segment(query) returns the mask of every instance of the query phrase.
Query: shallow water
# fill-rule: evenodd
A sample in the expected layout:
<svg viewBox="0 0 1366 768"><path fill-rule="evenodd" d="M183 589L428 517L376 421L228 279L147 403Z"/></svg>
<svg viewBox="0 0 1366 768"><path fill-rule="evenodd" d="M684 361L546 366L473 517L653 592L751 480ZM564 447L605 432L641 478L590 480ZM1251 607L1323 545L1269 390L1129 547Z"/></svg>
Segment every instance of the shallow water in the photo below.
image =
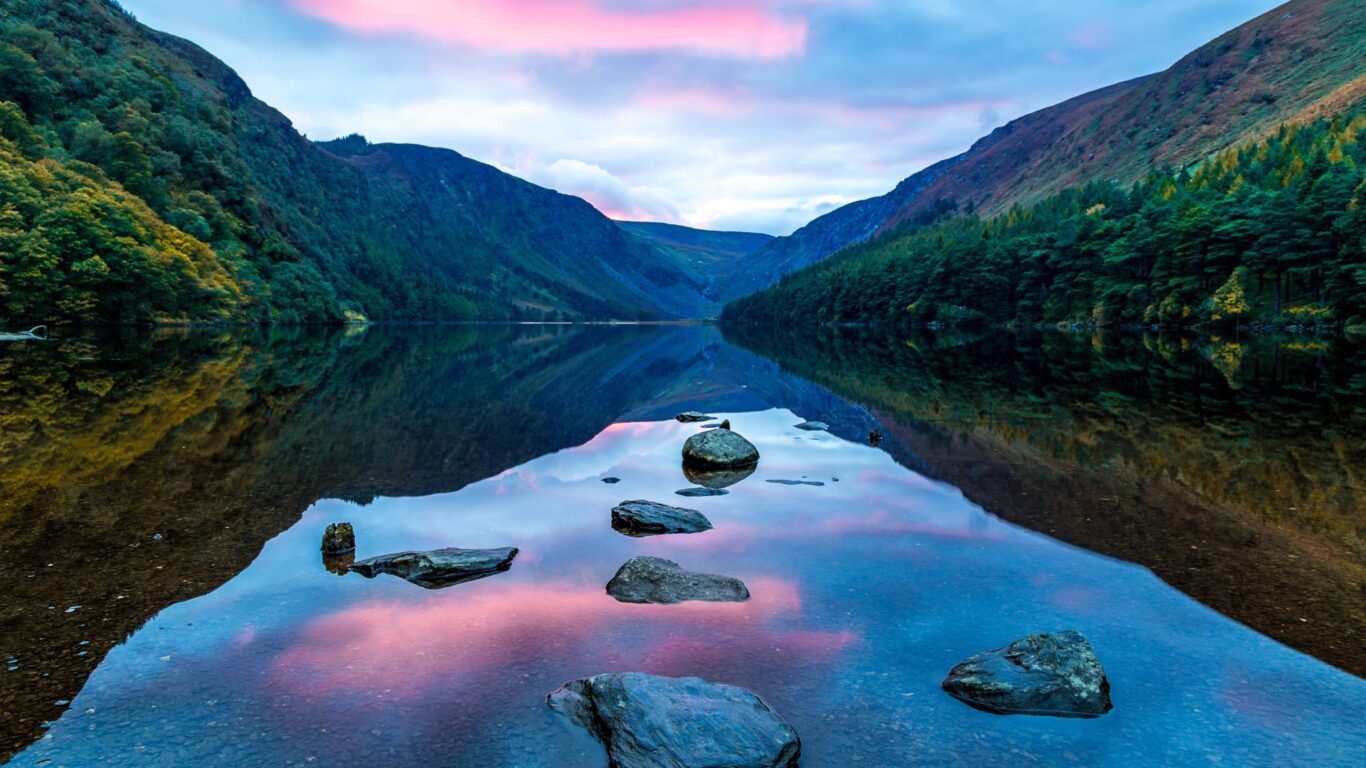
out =
<svg viewBox="0 0 1366 768"><path fill-rule="evenodd" d="M10 485L5 553L26 572L7 604L4 653L19 669L2 675L6 712L35 715L33 691L59 677L75 688L44 728L15 733L14 765L366 765L417 761L437 765L602 766L603 748L544 707L544 696L566 680L611 670L697 676L751 688L793 725L803 739L803 765L1357 765L1366 759L1366 681L1228 618L1154 575L1155 565L1107 557L1008 521L969 500L961 489L909 468L932 453L916 449L904 421L844 399L725 342L711 328L637 330L462 329L281 339L58 340L91 345L96 371L113 371L101 405L83 402L92 370L60 379L82 414L63 438L28 434L26 450L113 452L67 463L73 482L27 475ZM938 689L946 670L967 656L1035 632L1071 628L1085 633L1108 671L1116 709L1094 721L993 715L966 707ZM339 576L325 569L317 547L328 522L352 522L361 558L415 548L517 546L521 550L508 573L429 591L394 577ZM643 553L743 579L754 596L744 604L629 605L608 597L603 587L623 561ZM763 454L758 471L719 497L684 499L679 447L702 425L677 423L672 414L694 408L731 421ZM633 539L611 530L610 507L625 499L647 499L700 509L716 526L705 533ZM172 366L118 373L115 349L173 360ZM8 428L46 421L9 400ZM1325 533L1312 541L1351 564L1350 546ZM1356 622L1351 596L1315 607ZM136 428L155 433L139 444L109 445ZM874 425L889 433L879 448L858 439ZM831 422L833 433L797 430L806 418ZM51 360L11 357L11 375ZM777 484L767 480L821 481L823 486Z"/></svg>

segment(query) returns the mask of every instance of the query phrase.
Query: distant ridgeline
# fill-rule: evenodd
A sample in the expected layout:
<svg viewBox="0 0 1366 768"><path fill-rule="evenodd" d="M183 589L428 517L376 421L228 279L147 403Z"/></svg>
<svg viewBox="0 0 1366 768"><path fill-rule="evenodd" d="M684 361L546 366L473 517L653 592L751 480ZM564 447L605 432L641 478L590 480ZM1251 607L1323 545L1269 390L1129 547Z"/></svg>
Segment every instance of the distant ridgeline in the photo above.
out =
<svg viewBox="0 0 1366 768"><path fill-rule="evenodd" d="M1098 326L1228 324L1317 325L1366 329L1366 103L1337 117L1283 127L1271 137L1223 151L1190 168L1153 173L1129 189L1104 181L1067 189L1034 204L985 220L968 211L931 224L909 222L784 279L771 288L728 304L722 318L733 322L791 323L1093 324Z"/></svg>
<svg viewBox="0 0 1366 768"><path fill-rule="evenodd" d="M372 145L358 137L316 145L298 133L286 118L256 98L232 70L192 43L143 27L111 0L5 0L0 21L0 324L26 327L40 323L219 322L337 322L349 319L651 318L702 315L717 309L700 297L708 284L576 198L543 189L451 151L404 145Z"/></svg>

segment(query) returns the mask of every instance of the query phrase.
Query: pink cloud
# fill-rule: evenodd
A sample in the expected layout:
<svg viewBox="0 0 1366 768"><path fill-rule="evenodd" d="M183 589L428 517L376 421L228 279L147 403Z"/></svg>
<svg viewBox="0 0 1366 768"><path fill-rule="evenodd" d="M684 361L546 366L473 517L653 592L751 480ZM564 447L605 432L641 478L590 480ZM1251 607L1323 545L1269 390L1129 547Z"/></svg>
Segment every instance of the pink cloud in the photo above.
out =
<svg viewBox="0 0 1366 768"><path fill-rule="evenodd" d="M805 20L775 16L764 3L753 0L728 0L681 8L637 11L601 7L588 0L287 0L296 9L354 32L366 34L404 34L481 49L532 52L565 55L580 52L634 52L654 50L687 50L726 57L778 59L803 53L808 29Z"/></svg>
<svg viewBox="0 0 1366 768"><path fill-rule="evenodd" d="M319 618L303 629L294 645L277 657L271 671L272 684L299 695L334 695L382 688L397 698L417 698L435 687L449 689L525 658L562 655L565 659L583 658L606 669L614 659L627 658L640 652L632 645L619 647L609 640L611 625L632 626L670 638L688 637L699 628L748 627L747 631L719 633L734 653L779 648L798 658L829 656L858 641L856 633L766 629L768 621L800 614L801 597L796 585L776 578L749 579L753 599L744 603L685 603L667 606L622 604L608 597L602 588L564 582L550 585L490 584L483 590L469 590L458 601L439 594L419 603L368 602ZM638 661L650 670L682 671L694 667L704 649L692 643L664 642Z"/></svg>

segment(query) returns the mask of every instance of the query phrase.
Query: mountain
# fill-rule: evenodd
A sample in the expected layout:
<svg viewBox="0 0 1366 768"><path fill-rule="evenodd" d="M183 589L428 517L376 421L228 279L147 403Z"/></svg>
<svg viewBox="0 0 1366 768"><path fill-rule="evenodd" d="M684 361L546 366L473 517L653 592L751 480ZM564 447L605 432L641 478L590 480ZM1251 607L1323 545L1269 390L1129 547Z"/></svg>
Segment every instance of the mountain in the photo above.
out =
<svg viewBox="0 0 1366 768"><path fill-rule="evenodd" d="M1293 0L1223 35L1186 56L1164 72L1113 85L1014 120L977 142L965 153L913 175L887 195L851 204L818 218L789 237L777 239L751 258L743 289L758 289L851 245L901 225L936 221L950 208L992 215L1035 202L1071 186L1102 180L1128 186L1156 168L1189 165L1231 145L1268 135L1282 124L1341 112L1366 94L1366 3L1362 0Z"/></svg>
<svg viewBox="0 0 1366 768"><path fill-rule="evenodd" d="M530 184L452 151L413 146L372 145L359 136L316 144L298 133L287 118L258 99L231 69L191 42L144 27L111 0L12 0L0 18L0 216L0 319L19 325L58 321L96 323L217 321L332 322L345 318L454 320L562 317L636 319L695 315L703 302L669 258L618 227L584 201Z"/></svg>
<svg viewBox="0 0 1366 768"><path fill-rule="evenodd" d="M773 236L766 234L701 230L671 224L640 222L618 222L618 226L649 246L662 264L654 268L662 271L652 279L656 286L667 286L670 272L682 276L684 281L668 287L683 292L683 299L689 302L694 318L714 317L727 299L737 295L725 277L748 274L751 255L773 240Z"/></svg>

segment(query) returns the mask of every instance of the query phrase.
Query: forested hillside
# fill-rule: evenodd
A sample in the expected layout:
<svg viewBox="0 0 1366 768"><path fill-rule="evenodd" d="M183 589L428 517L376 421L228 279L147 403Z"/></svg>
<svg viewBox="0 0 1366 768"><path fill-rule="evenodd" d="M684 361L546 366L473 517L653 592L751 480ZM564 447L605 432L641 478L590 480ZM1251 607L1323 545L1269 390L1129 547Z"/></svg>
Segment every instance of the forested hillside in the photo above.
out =
<svg viewBox="0 0 1366 768"><path fill-rule="evenodd" d="M1281 125L1340 113L1366 97L1366 0L1292 0L1198 48L1162 72L1103 88L1013 120L978 141L967 152L914 174L886 195L851 204L815 220L789 237L779 238L759 252L735 282L751 292L852 245L899 226L935 220L949 206L990 216L1007 212L1012 206L1032 204L1068 188L1096 181L1116 181L1125 188L1158 167L1189 165L1227 147L1266 136Z"/></svg>
<svg viewBox="0 0 1366 768"><path fill-rule="evenodd" d="M6 0L0 20L0 320L5 324L224 321L269 322L332 322L364 316L373 319L638 318L686 315L696 298L679 291L657 302L655 282L682 279L648 247L622 231L583 200L543 189L446 150L369 144L359 137L317 146L296 132L286 118L258 100L229 68L193 44L143 27L109 0Z"/></svg>
<svg viewBox="0 0 1366 768"><path fill-rule="evenodd" d="M724 317L729 321L785 323L1058 323L1191 325L1195 323L1366 326L1366 106L1365 102L1340 117L1284 127L1272 137L1226 150L1189 169L1155 172L1131 188L1103 181L1065 190L1038 203L988 219L966 214L928 227L911 223L781 281L777 286L728 305Z"/></svg>

